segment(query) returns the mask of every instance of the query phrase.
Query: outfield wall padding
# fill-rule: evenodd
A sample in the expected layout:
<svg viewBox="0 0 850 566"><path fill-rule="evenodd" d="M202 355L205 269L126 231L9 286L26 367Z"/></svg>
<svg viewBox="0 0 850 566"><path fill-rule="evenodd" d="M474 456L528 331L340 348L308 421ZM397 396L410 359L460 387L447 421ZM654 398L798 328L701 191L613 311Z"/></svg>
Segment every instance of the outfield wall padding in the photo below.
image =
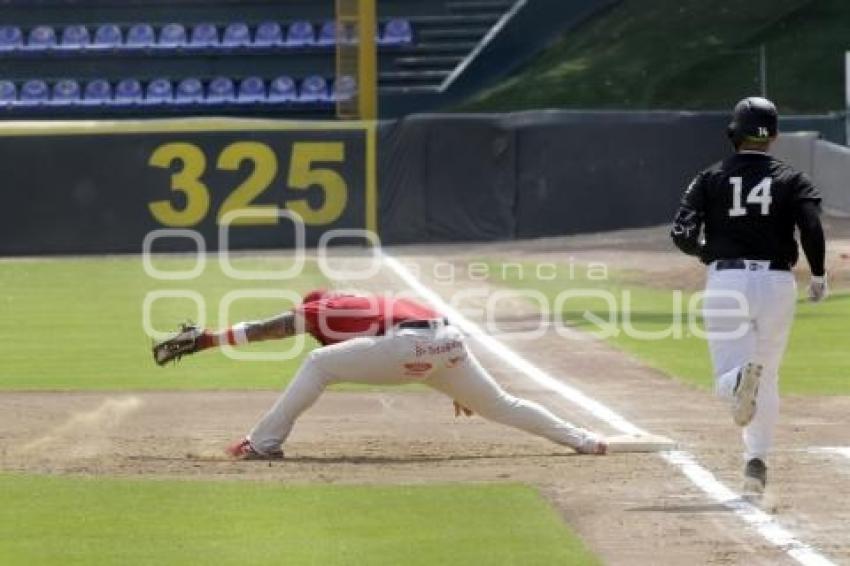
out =
<svg viewBox="0 0 850 566"><path fill-rule="evenodd" d="M541 111L503 115L433 115L408 117L383 127L380 134L382 238L390 242L481 241L548 236L652 225L669 221L684 188L696 172L730 151L723 131L728 118L720 114Z"/></svg>
<svg viewBox="0 0 850 566"><path fill-rule="evenodd" d="M210 251L218 248L222 215L230 208L248 206L255 211L300 213L305 218L305 243L313 247L333 229L377 231L384 243L488 241L582 233L651 225L669 221L692 175L731 151L724 132L728 117L722 113L538 111L512 114L470 115L422 115L378 123L304 122L215 118L137 121L0 123L0 177L3 181L0 211L0 254L140 252L145 237L155 229L182 229L198 235ZM290 248L296 243L295 232L287 220L249 218L229 230L231 249ZM183 251L195 246L190 239L161 239L154 251ZM822 151L813 157L814 165L844 161L846 151ZM817 117L806 117L800 124L818 124Z"/></svg>
<svg viewBox="0 0 850 566"><path fill-rule="evenodd" d="M230 208L248 208L256 212L285 210L303 213L305 243L314 246L328 229L366 229L371 196L369 172L371 126L326 127L320 123L230 119L183 119L146 121L35 123L0 123L0 176L3 180L3 204L0 210L0 254L140 252L146 235L157 229L196 231L208 250L218 249L223 214ZM231 248L289 248L296 244L296 230L290 220L268 216L245 218L227 232ZM184 237L159 238L155 251L189 251L195 243Z"/></svg>

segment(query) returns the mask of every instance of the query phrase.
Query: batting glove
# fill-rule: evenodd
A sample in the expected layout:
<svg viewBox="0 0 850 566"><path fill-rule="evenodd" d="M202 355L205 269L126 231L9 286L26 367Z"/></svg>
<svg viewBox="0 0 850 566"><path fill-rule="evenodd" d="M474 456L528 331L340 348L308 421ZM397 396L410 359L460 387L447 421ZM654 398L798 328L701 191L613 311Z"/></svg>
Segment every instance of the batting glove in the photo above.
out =
<svg viewBox="0 0 850 566"><path fill-rule="evenodd" d="M811 302L819 302L826 298L829 294L827 279L826 274L822 276L812 276L810 282L808 289L808 297Z"/></svg>

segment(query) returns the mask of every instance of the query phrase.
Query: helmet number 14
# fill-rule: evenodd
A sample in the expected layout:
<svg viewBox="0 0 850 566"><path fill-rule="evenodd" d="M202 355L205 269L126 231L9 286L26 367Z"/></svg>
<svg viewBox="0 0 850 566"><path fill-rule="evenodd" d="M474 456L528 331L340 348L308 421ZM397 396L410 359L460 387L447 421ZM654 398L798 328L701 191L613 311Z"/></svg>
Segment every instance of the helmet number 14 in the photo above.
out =
<svg viewBox="0 0 850 566"><path fill-rule="evenodd" d="M746 199L746 204L755 204L760 205L760 213L763 217L769 214L772 201L771 191L772 177L765 177L759 183L749 190ZM743 183L743 177L730 177L729 181L733 189L732 199L733 205L729 212L729 217L735 217L746 216L748 213L748 208L742 203Z"/></svg>

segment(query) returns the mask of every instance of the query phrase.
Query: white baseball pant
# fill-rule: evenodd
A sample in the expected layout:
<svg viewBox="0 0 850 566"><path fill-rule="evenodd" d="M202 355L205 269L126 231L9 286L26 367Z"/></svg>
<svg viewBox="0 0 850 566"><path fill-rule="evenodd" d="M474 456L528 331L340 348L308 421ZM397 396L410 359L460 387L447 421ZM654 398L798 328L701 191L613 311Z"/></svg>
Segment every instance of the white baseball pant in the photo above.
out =
<svg viewBox="0 0 850 566"><path fill-rule="evenodd" d="M250 433L248 437L255 448L263 452L275 451L287 439L297 418L316 401L328 385L344 382L378 385L422 383L445 394L488 420L514 427L563 445L575 448L596 440L594 435L559 418L537 403L512 396L502 389L471 354L460 331L453 326L434 323L434 328L396 329L390 335L375 337L361 337L312 351L292 381L274 405Z"/></svg>
<svg viewBox="0 0 850 566"><path fill-rule="evenodd" d="M714 263L709 268L703 312L715 377L716 395L732 403L739 370L750 361L763 366L756 402L756 413L750 424L743 428L742 435L745 448L745 459L758 458L765 460L773 443L774 430L778 419L780 401L778 387L779 369L786 347L794 315L797 295L796 282L791 272L768 270L769 262L759 261L746 261L747 269L717 270Z"/></svg>

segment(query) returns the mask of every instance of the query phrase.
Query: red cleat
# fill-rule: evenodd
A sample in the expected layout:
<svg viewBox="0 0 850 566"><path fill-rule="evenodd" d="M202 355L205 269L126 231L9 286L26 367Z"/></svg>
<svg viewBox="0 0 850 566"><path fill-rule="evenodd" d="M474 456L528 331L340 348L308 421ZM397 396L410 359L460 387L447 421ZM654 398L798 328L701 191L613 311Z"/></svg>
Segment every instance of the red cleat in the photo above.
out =
<svg viewBox="0 0 850 566"><path fill-rule="evenodd" d="M584 440L580 446L575 448L577 453L587 455L606 455L608 448L608 443L601 437L592 436Z"/></svg>
<svg viewBox="0 0 850 566"><path fill-rule="evenodd" d="M284 454L282 450L277 450L267 453L261 452L254 448L250 440L246 437L235 442L226 448L227 454L236 459L245 460L279 460L284 458Z"/></svg>

